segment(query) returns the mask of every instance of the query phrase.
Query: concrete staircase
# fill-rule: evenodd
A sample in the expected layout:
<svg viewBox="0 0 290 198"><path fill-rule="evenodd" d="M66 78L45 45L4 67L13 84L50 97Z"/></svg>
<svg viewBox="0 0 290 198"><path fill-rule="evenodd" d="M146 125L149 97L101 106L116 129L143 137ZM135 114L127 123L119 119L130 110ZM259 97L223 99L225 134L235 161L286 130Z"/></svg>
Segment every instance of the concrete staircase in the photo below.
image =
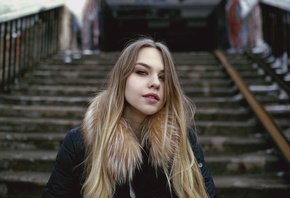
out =
<svg viewBox="0 0 290 198"><path fill-rule="evenodd" d="M0 94L0 197L40 197L42 190L48 179L51 172L56 154L66 133L72 128L80 125L85 110L94 93L103 87L107 75L117 58L118 54L114 52L83 56L79 59L74 59L70 62L66 62L67 54L61 52L42 62L13 88L10 94ZM240 93L214 55L209 52L193 52L183 53L173 54L184 90L197 106L196 121L198 131L199 140L203 146L205 157L215 181L219 197L253 197L257 198L274 197L287 197L290 193L289 168L267 133L257 120ZM244 55L228 54L228 59L236 68L257 97L274 116L279 124L285 131L285 135L290 137L287 133L290 127L289 116L289 98L248 58Z"/></svg>

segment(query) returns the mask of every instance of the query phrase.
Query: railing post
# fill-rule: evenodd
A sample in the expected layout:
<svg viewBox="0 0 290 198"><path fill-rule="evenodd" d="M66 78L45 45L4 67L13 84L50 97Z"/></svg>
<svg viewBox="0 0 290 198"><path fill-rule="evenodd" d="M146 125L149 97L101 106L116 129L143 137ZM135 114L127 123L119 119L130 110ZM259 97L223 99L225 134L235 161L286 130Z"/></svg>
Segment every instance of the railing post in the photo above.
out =
<svg viewBox="0 0 290 198"><path fill-rule="evenodd" d="M17 58L16 60L17 56L17 46L18 42L17 41L18 35L17 28L18 24L18 20L17 18L14 22L14 46L13 61L13 74L12 78L14 81L15 83L16 75L16 64Z"/></svg>
<svg viewBox="0 0 290 198"><path fill-rule="evenodd" d="M24 72L23 69L22 53L23 49L22 51L23 46L22 45L23 41L22 43L23 37L23 23L24 19L22 18L20 19L19 34L19 59L18 57L19 63L19 72L20 76L23 75Z"/></svg>
<svg viewBox="0 0 290 198"><path fill-rule="evenodd" d="M8 90L9 88L11 73L11 66L12 62L11 64L12 56L12 45L13 37L12 39L13 28L12 30L13 26L13 21L10 21L9 24L9 47L8 62L8 67L7 80Z"/></svg>
<svg viewBox="0 0 290 198"><path fill-rule="evenodd" d="M1 90L4 91L5 91L5 86L6 84L5 80L6 66L6 50L7 42L6 44L7 30L8 22L5 22L4 24L4 28L3 43L3 54L2 69L2 77Z"/></svg>

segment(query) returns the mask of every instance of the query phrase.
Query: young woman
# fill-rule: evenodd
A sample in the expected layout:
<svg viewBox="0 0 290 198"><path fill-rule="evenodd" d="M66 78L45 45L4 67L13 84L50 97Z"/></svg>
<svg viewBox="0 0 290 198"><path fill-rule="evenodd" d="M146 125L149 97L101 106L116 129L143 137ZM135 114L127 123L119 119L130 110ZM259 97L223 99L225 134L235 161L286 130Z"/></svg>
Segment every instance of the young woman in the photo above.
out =
<svg viewBox="0 0 290 198"><path fill-rule="evenodd" d="M128 45L122 52L111 73L107 88L96 96L91 102L85 115L81 126L70 131L67 135L58 153L53 171L44 191L43 197L84 197L95 198L118 197L155 198L164 197L186 197L193 198L216 197L215 187L204 159L202 149L193 130L188 126L193 123L194 110L193 105L182 92L171 55L167 47L163 44L146 38L142 38Z"/></svg>

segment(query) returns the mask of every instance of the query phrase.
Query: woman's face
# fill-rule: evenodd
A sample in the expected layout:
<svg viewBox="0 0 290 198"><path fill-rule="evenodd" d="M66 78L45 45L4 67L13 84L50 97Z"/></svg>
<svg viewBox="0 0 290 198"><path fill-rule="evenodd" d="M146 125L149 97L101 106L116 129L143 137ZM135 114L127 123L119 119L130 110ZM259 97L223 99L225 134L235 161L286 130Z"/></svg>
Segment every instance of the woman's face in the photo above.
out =
<svg viewBox="0 0 290 198"><path fill-rule="evenodd" d="M126 81L125 94L125 100L129 103L125 106L124 115L125 117L133 120L142 122L148 115L152 115L159 111L163 106L165 101L164 94L164 64L162 58L161 52L155 48L151 47L146 47L141 49L138 55L135 67L132 73L128 77Z"/></svg>

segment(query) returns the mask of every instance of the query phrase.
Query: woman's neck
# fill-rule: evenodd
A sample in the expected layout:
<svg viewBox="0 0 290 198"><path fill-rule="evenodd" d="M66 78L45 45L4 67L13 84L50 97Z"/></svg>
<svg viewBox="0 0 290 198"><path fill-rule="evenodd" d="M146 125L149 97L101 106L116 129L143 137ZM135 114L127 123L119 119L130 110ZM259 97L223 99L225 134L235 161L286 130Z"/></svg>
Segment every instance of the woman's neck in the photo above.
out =
<svg viewBox="0 0 290 198"><path fill-rule="evenodd" d="M127 119L129 118L124 117L132 129L136 136L139 141L140 141L141 137L141 128L142 122L133 120L131 119Z"/></svg>
<svg viewBox="0 0 290 198"><path fill-rule="evenodd" d="M140 142L141 136L141 130L142 124L146 118L146 115L138 112L133 109L133 111L130 107L126 107L124 111L122 116L127 122L130 126L134 132Z"/></svg>

